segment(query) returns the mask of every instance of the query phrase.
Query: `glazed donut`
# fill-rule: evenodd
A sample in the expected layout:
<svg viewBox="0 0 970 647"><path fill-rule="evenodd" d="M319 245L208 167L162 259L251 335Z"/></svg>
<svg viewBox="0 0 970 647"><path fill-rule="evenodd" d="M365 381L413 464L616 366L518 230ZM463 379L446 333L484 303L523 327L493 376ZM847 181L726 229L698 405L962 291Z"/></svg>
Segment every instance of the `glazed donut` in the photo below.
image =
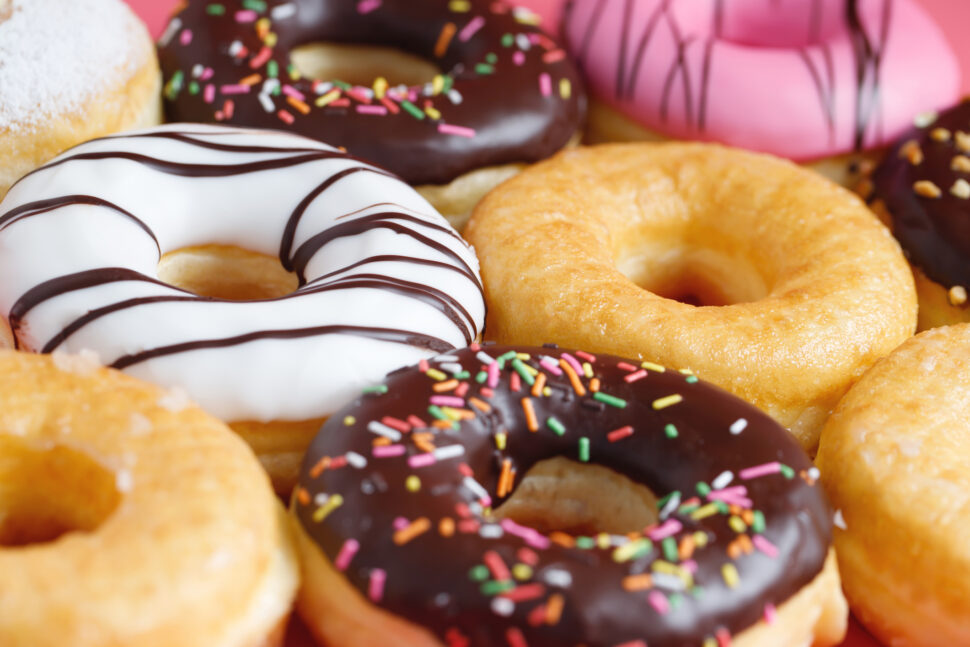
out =
<svg viewBox="0 0 970 647"><path fill-rule="evenodd" d="M0 306L21 348L41 352L95 350L105 364L168 387L180 386L207 411L232 424L252 445L282 490L295 480L301 456L325 416L390 370L477 339L485 315L476 257L456 232L412 188L385 172L320 143L290 134L202 125L171 125L90 142L74 149L18 182L0 206ZM232 301L241 295L193 293L165 282L159 262L182 249L205 252L216 244L228 272L234 265L231 250L255 252L256 267L272 266L291 283L283 291Z"/></svg>
<svg viewBox="0 0 970 647"><path fill-rule="evenodd" d="M567 144L581 129L587 99L575 68L558 44L534 26L534 15L493 0L471 0L463 2L396 0L361 1L275 0L258 4L235 1L220 3L221 11L213 11L211 2L190 0L172 21L160 42L159 52L166 85L166 109L170 120L201 122L222 121L257 127L282 128L342 147L397 174L420 191L459 228L482 195L528 163L547 157ZM373 50L318 48L309 54L297 47L316 40L397 48L428 62L409 86L400 81L412 75L398 50L369 62ZM301 55L310 59L302 68L323 68L312 78L304 78L294 63Z"/></svg>
<svg viewBox="0 0 970 647"><path fill-rule="evenodd" d="M568 152L532 167L490 194L477 208L465 235L480 255L488 305L487 338L500 342L538 343L543 340L691 368L704 378L755 404L791 430L812 454L821 426L842 395L866 368L910 336L915 329L916 303L912 279L898 246L858 198L820 177L781 160L708 144L638 144L607 145Z"/></svg>
<svg viewBox="0 0 970 647"><path fill-rule="evenodd" d="M823 431L818 458L824 486L844 520L834 537L847 593L856 616L887 645L926 646L970 644L970 547L957 539L970 529L970 517L965 513L970 470L968 446L970 410L970 326L963 324L920 333L875 365L844 398Z"/></svg>
<svg viewBox="0 0 970 647"><path fill-rule="evenodd" d="M101 367L91 356L42 356L0 350L0 536L0 643L7 647L102 647L109 644L130 647L259 647L279 644L299 580L289 523L253 453L220 422L162 389Z"/></svg>
<svg viewBox="0 0 970 647"><path fill-rule="evenodd" d="M591 137L596 141L654 140L667 138L715 141L806 162L836 181L849 185L859 178L852 170L872 162L877 152L907 127L916 114L952 103L959 95L960 67L940 28L915 0L817 0L782 4L773 0L643 0L631 4L622 0L575 0L567 11L565 30L572 53L578 58L596 98L590 119Z"/></svg>
<svg viewBox="0 0 970 647"><path fill-rule="evenodd" d="M860 192L870 200L873 208L890 226L912 265L919 299L919 328L923 330L936 326L970 321L970 306L967 302L967 288L970 284L970 233L965 224L970 216L970 101L965 101L940 115L923 115L916 126L902 136L892 151L877 169L869 182L862 182Z"/></svg>
<svg viewBox="0 0 970 647"><path fill-rule="evenodd" d="M161 119L160 89L161 80L152 42L144 26L122 0L0 0L0 172L0 200L18 178L70 147L88 139L127 129L157 125Z"/></svg>
<svg viewBox="0 0 970 647"><path fill-rule="evenodd" d="M651 645L834 645L844 636L847 612L830 543L832 515L815 483L814 467L791 436L759 410L694 377L647 363L550 348L472 347L390 375L381 392L362 396L331 418L308 452L294 500L305 580L297 608L319 639L330 645L378 646L390 642L407 647L449 645Z"/></svg>

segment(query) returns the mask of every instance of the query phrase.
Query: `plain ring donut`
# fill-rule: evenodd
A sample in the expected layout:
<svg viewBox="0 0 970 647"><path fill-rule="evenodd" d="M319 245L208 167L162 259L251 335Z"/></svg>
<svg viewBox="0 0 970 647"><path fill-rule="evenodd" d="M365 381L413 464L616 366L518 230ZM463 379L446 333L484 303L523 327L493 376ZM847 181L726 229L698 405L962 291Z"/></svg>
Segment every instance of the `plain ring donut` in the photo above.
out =
<svg viewBox="0 0 970 647"><path fill-rule="evenodd" d="M105 364L162 385L183 387L195 402L244 433L277 481L295 478L300 456L324 417L390 370L476 340L485 314L476 257L455 231L411 188L388 173L313 140L283 133L201 125L171 125L90 142L70 151L17 183L0 206L0 304L20 347L38 352L96 350ZM207 245L232 246L260 254L268 264L295 274L294 290L273 298L239 301L200 296L159 280L159 261L167 252Z"/></svg>
<svg viewBox="0 0 970 647"><path fill-rule="evenodd" d="M0 556L0 643L6 647L103 647L108 644L135 647L268 647L280 644L298 582L298 567L286 518L265 475L249 448L219 421L163 389L101 367L94 356L43 356L0 350Z"/></svg>
<svg viewBox="0 0 970 647"><path fill-rule="evenodd" d="M297 608L319 638L329 645L400 645L410 647L521 645L735 645L739 647L837 644L845 633L847 615L831 545L832 516L807 455L783 428L753 406L693 376L652 364L564 349L476 345L389 375L381 391L362 395L330 419L309 449L293 503L305 578Z"/></svg>
<svg viewBox="0 0 970 647"><path fill-rule="evenodd" d="M917 306L912 277L896 242L858 198L813 173L782 160L708 144L617 144L566 152L533 167L496 189L477 207L465 235L480 254L488 306L487 338L503 343L556 343L691 368L700 376L757 405L795 433L807 450L814 452L821 425L838 400L866 368L914 333ZM700 308L677 299L702 303Z"/></svg>

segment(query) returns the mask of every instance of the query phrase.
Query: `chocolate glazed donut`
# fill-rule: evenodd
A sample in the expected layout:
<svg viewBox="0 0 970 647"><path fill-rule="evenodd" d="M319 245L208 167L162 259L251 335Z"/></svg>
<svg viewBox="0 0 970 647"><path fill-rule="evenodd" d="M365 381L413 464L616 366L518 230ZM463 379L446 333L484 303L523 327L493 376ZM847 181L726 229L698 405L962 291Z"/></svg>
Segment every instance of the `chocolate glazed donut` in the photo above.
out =
<svg viewBox="0 0 970 647"><path fill-rule="evenodd" d="M447 645L672 645L728 644L731 635L754 625L819 575L831 543L831 515L820 491L813 487L816 471L795 441L778 424L752 406L690 375L650 364L551 348L513 348L487 345L458 351L395 373L330 419L307 453L294 506L302 528L351 585L387 611L425 627ZM556 457L599 464L650 488L659 497L657 522L629 534L581 536L541 532L488 514L514 490L513 481L541 461Z"/></svg>
<svg viewBox="0 0 970 647"><path fill-rule="evenodd" d="M223 121L256 127L282 128L336 145L394 172L413 185L444 184L467 172L487 166L540 160L561 149L580 128L587 102L576 69L557 44L530 23L526 14L494 0L472 0L465 2L398 0L275 0L260 2L189 0L160 40L159 54L165 81L165 104L168 120L199 122ZM300 45L320 41L394 47L436 63L443 72L425 86L388 88L385 80L377 79L372 87L353 86L335 79L303 79L291 63L291 51Z"/></svg>

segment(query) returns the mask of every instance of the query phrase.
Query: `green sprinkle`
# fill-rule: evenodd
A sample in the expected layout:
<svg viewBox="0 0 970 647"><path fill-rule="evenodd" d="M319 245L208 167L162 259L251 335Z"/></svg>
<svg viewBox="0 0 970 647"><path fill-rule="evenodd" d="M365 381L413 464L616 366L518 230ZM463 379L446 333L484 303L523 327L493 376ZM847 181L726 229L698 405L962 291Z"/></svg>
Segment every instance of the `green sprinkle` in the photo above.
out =
<svg viewBox="0 0 970 647"><path fill-rule="evenodd" d="M622 409L626 407L627 402L620 398L605 393L600 391L593 394L593 399L614 407Z"/></svg>
<svg viewBox="0 0 970 647"><path fill-rule="evenodd" d="M273 78L277 78L279 73L279 66L278 62L274 60L270 60L266 66L266 70L268 77Z"/></svg>
<svg viewBox="0 0 970 647"><path fill-rule="evenodd" d="M206 13L209 15L214 15L219 16L224 15L226 11L224 6L221 4L209 4L206 8Z"/></svg>
<svg viewBox="0 0 970 647"><path fill-rule="evenodd" d="M701 599L704 595L704 589L698 586L694 586L696 587L691 588L690 592L692 596L696 599Z"/></svg>
<svg viewBox="0 0 970 647"><path fill-rule="evenodd" d="M595 547L596 543L594 539L590 537L581 536L576 538L575 543L576 547L582 549L591 549Z"/></svg>
<svg viewBox="0 0 970 647"><path fill-rule="evenodd" d="M446 420L450 421L451 419L445 414L441 408L436 405L430 405L427 410L434 417L439 420Z"/></svg>
<svg viewBox="0 0 970 647"><path fill-rule="evenodd" d="M703 482L699 482L696 486L696 490L698 494L705 497L711 492L711 488L708 484Z"/></svg>
<svg viewBox="0 0 970 647"><path fill-rule="evenodd" d="M265 0L243 0L242 4L244 8L256 11L260 13L265 12L267 7Z"/></svg>
<svg viewBox="0 0 970 647"><path fill-rule="evenodd" d="M673 593L669 598L669 602L672 609L676 609L682 605L684 601L683 595L679 593Z"/></svg>
<svg viewBox="0 0 970 647"><path fill-rule="evenodd" d="M517 358L517 351L512 350L503 354L496 358L499 361L507 361L512 359Z"/></svg>
<svg viewBox="0 0 970 647"><path fill-rule="evenodd" d="M165 96L170 100L175 100L175 99L183 88L184 78L184 73L180 70L175 72L165 88Z"/></svg>
<svg viewBox="0 0 970 647"><path fill-rule="evenodd" d="M752 526L752 530L756 533L764 533L766 526L766 521L763 512L759 510L755 510L753 513Z"/></svg>
<svg viewBox="0 0 970 647"><path fill-rule="evenodd" d="M454 78L447 74L444 78L443 92L449 92L453 88L454 82Z"/></svg>
<svg viewBox="0 0 970 647"><path fill-rule="evenodd" d="M337 79L332 80L333 85L344 90L349 90L353 87L350 83Z"/></svg>
<svg viewBox="0 0 970 647"><path fill-rule="evenodd" d="M728 514L730 511L728 504L719 500L714 502L715 506L721 514Z"/></svg>
<svg viewBox="0 0 970 647"><path fill-rule="evenodd" d="M377 394L381 395L388 392L388 386L383 384L371 386L363 389L363 394Z"/></svg>
<svg viewBox="0 0 970 647"><path fill-rule="evenodd" d="M507 33L502 36L501 43L504 47L511 47L514 43L514 37L511 33Z"/></svg>
<svg viewBox="0 0 970 647"><path fill-rule="evenodd" d="M197 95L200 90L200 84L194 80L190 82L188 88L190 95Z"/></svg>
<svg viewBox="0 0 970 647"><path fill-rule="evenodd" d="M512 368L519 374L523 381L531 387L535 382L535 379L527 369L525 364L520 359L516 358L511 361Z"/></svg>
<svg viewBox="0 0 970 647"><path fill-rule="evenodd" d="M425 119L425 113L416 106L411 102L407 100L401 100L401 107L414 117L419 120Z"/></svg>
<svg viewBox="0 0 970 647"><path fill-rule="evenodd" d="M588 437L579 437L579 446L578 450L579 456L579 460L582 462L589 462L590 458L590 442Z"/></svg>
<svg viewBox="0 0 970 647"><path fill-rule="evenodd" d="M678 437L678 431L675 425L669 423L665 425L664 432L667 438L673 439Z"/></svg>
<svg viewBox="0 0 970 647"><path fill-rule="evenodd" d="M475 377L475 381L480 384L484 383L487 379L487 371L479 371Z"/></svg>
<svg viewBox="0 0 970 647"><path fill-rule="evenodd" d="M480 586L480 590L483 595L492 596L508 591L515 588L515 583L509 579L504 581L493 581L485 582Z"/></svg>
<svg viewBox="0 0 970 647"><path fill-rule="evenodd" d="M701 507L695 503L685 504L678 508L678 514L685 515L689 514L699 509Z"/></svg>
<svg viewBox="0 0 970 647"><path fill-rule="evenodd" d="M466 371L462 371L453 375L454 378L460 380L464 380L469 378L470 376L470 372Z"/></svg>
<svg viewBox="0 0 970 647"><path fill-rule="evenodd" d="M478 63L474 68L476 73L480 75L489 75L494 73L494 67L487 63Z"/></svg>
<svg viewBox="0 0 970 647"><path fill-rule="evenodd" d="M621 563L638 558L648 553L652 548L651 542L645 538L641 538L618 547L613 550L612 557L615 562Z"/></svg>
<svg viewBox="0 0 970 647"><path fill-rule="evenodd" d="M680 496L681 493L678 491L673 491L660 499L657 504L657 507L661 509L675 496Z"/></svg>
<svg viewBox="0 0 970 647"><path fill-rule="evenodd" d="M780 469L781 473L785 476L786 479L792 479L795 475L795 471L791 467L781 464Z"/></svg>
<svg viewBox="0 0 970 647"><path fill-rule="evenodd" d="M690 375L685 378L686 383L693 384L698 382L699 378L695 375Z"/></svg>
<svg viewBox="0 0 970 647"><path fill-rule="evenodd" d="M675 537L667 537L662 540L662 549L665 559L672 562L678 561L679 556L677 543Z"/></svg>
<svg viewBox="0 0 970 647"><path fill-rule="evenodd" d="M563 436L565 433L565 428L563 424L554 417L549 417L546 421L546 425L554 432L559 436Z"/></svg>
<svg viewBox="0 0 970 647"><path fill-rule="evenodd" d="M489 569L484 565L476 565L469 570L469 578L474 581L481 582L488 580L490 573Z"/></svg>
<svg viewBox="0 0 970 647"><path fill-rule="evenodd" d="M289 76L291 80L298 80L302 77L299 71L292 63L287 66L287 71Z"/></svg>
<svg viewBox="0 0 970 647"><path fill-rule="evenodd" d="M486 61L490 64L494 65L498 60L498 56L494 53L488 53L486 56Z"/></svg>

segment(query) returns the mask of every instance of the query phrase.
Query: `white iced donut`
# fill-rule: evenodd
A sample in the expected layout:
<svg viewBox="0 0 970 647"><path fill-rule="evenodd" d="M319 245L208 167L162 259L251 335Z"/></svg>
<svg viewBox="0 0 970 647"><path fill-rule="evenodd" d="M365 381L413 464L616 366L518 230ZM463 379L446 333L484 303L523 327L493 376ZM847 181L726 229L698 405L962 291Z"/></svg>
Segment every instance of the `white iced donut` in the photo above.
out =
<svg viewBox="0 0 970 647"><path fill-rule="evenodd" d="M69 151L15 184L0 207L0 305L20 348L41 352L95 350L104 364L163 385L183 387L204 409L231 423L238 423L261 457L285 452L287 477L295 478L299 457L323 417L392 370L476 340L483 325L484 307L477 260L471 249L428 203L398 178L326 145L286 133L197 125L173 125L92 141ZM295 291L276 298L236 301L199 296L158 279L159 260L170 251L209 245L231 246L277 258L299 281ZM259 423L307 422L284 448ZM284 475L270 467L275 481ZM294 436L292 427L277 437Z"/></svg>

